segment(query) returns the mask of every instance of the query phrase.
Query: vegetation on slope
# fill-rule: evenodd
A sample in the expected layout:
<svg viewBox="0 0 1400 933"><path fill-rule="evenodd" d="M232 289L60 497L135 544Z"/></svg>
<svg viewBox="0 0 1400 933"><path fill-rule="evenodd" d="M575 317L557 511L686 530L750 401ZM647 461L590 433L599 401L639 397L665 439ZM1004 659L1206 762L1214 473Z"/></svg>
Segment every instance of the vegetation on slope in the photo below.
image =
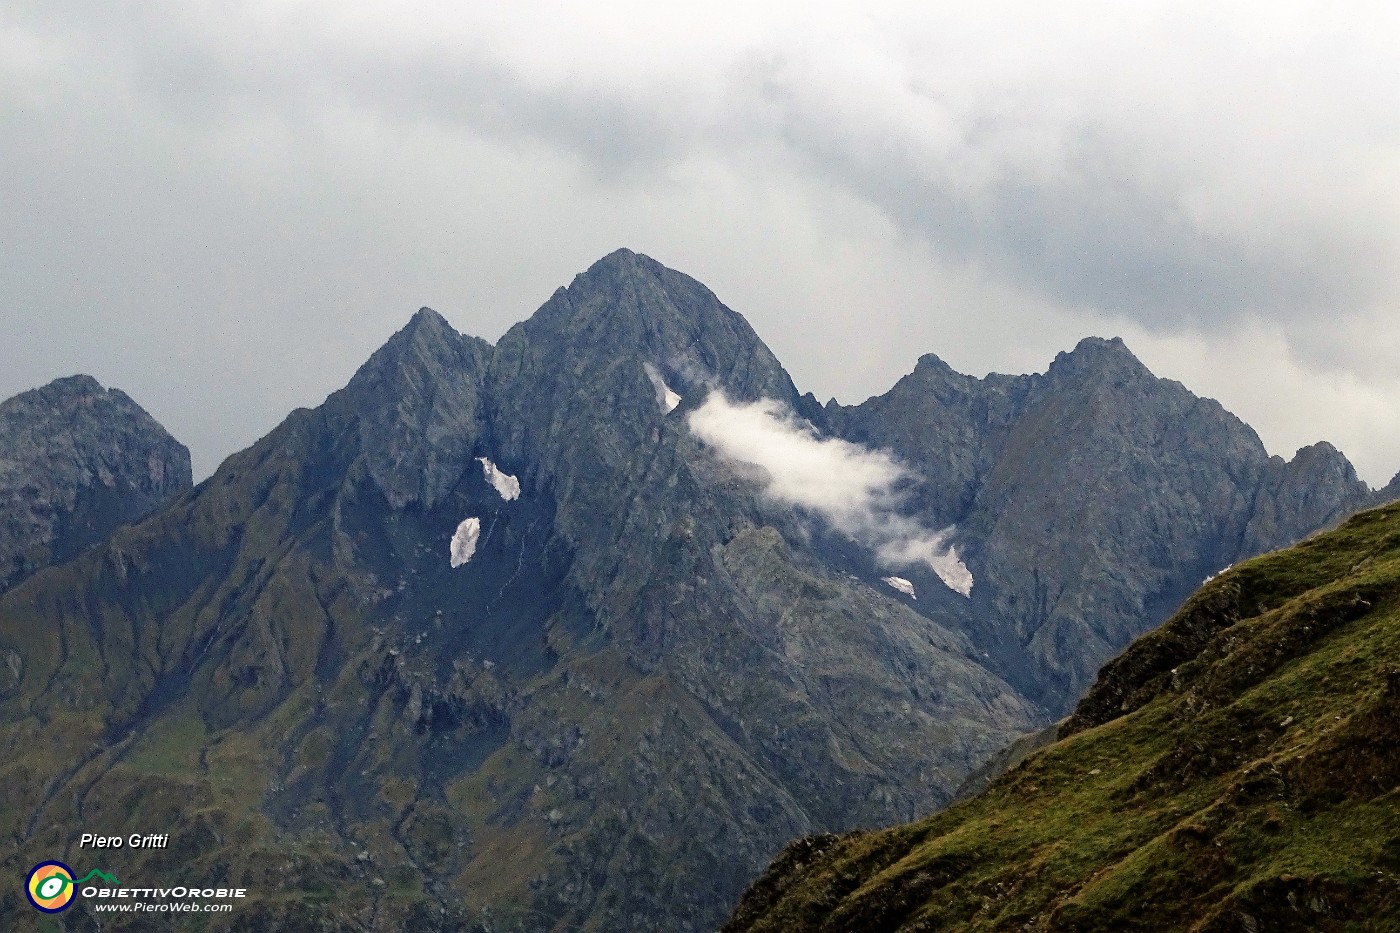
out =
<svg viewBox="0 0 1400 933"><path fill-rule="evenodd" d="M789 846L744 897L725 931L1064 930L1400 930L1400 504L1359 514L1335 531L1244 564L1207 583L1175 616L1104 669L1094 688L1062 728L1059 741L1019 764L978 797L914 824L883 831L806 838Z"/></svg>

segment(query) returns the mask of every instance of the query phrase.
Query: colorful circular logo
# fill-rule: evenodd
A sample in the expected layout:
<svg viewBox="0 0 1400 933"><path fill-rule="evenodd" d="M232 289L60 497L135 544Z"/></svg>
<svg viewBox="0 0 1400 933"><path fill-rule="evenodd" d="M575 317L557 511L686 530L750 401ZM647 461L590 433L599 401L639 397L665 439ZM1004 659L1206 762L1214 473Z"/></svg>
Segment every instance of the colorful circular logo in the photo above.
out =
<svg viewBox="0 0 1400 933"><path fill-rule="evenodd" d="M56 861L48 861L36 865L29 874L26 885L26 892L30 902L37 909L46 913L57 913L69 908L76 894L73 871L66 865Z"/></svg>

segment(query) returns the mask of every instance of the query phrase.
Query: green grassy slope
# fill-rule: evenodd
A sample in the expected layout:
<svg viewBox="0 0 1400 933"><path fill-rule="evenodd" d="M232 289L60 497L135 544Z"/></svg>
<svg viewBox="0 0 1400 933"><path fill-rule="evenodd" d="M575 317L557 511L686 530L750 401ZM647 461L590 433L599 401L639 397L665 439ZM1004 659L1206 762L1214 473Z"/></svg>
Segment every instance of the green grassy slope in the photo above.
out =
<svg viewBox="0 0 1400 933"><path fill-rule="evenodd" d="M788 847L742 899L725 933L770 931L1019 930L1400 930L1400 504L1357 515L1335 531L1249 562L1209 582L1169 621L1104 668L1094 688L1062 728L1059 741L1021 763L977 797L917 823L877 832L807 838Z"/></svg>

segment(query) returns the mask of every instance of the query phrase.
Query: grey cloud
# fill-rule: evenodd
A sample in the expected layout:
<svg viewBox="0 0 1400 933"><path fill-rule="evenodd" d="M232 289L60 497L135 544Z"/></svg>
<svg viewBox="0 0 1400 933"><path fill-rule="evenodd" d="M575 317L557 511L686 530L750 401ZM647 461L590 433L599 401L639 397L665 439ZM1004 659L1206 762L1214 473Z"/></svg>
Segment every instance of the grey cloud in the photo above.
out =
<svg viewBox="0 0 1400 933"><path fill-rule="evenodd" d="M1049 72L1044 89L1034 88L1035 70L1013 76L1020 84L963 82L939 69L915 82L916 60L902 84L876 76L850 93L888 94L864 112L824 92L847 68L856 83L866 79L860 63L813 67L811 49L788 50L781 35L713 62L716 73L688 88L685 74L660 75L655 85L637 86L585 70L601 63L581 57L576 80L543 79L484 39L476 46L367 46L308 29L291 37L264 33L229 15L203 25L181 6L142 5L94 15L84 47L131 58L125 66L138 87L191 119L219 119L222 108L251 103L305 118L330 105L373 111L394 125L424 120L459 125L506 140L530 137L564 147L608 180L634 173L654 178L696 154L725 159L777 158L868 200L908 231L952 259L986 264L1055 300L1165 328L1203 327L1263 313L1299 319L1371 305L1398 295L1387 263L1398 241L1395 221L1344 215L1345 203L1298 217L1287 228L1212 224L1191 207L1201 194L1239 170L1230 159L1321 160L1330 152L1257 149L1243 153L1228 134L1201 148L1207 161L1178 164L1157 150L1161 136L1193 131L1147 90L1131 109L1091 96L1060 113L1054 96L1089 88L1082 75ZM1183 76L1184 95L1194 95L1228 63L1204 61L1205 76ZM1264 192L1285 212L1293 193L1281 187ZM894 35L880 37L892 54L909 48ZM1245 106L1268 87L1245 87ZM1205 121L1196 130L1207 138L1220 127ZM69 29L79 22L80 5L70 5ZM638 26L635 43L649 41Z"/></svg>
<svg viewBox="0 0 1400 933"><path fill-rule="evenodd" d="M1309 43L1229 42L1217 8L1203 6L1186 32L1151 7L1132 49L1112 45L1121 5L1086 6L1077 18L1034 4L1003 4L955 15L912 3L859 14L843 4L719 4L694 23L649 4L584 11L558 25L527 3L496 11L445 4L424 10L310 2L222 5L15 0L0 16L0 48L35 50L0 57L0 157L4 158L0 319L15 337L0 368L3 394L82 368L131 391L193 446L200 466L255 437L295 404L315 404L419 304L437 305L460 327L492 339L595 257L625 244L702 278L748 316L811 389L852 399L884 388L929 349L972 371L1036 366L1085 332L1137 332L1158 338L1161 374L1188 373L1271 437L1346 440L1302 406L1260 406L1195 363L1192 336L1240 352L1265 353L1257 329L1281 336L1253 366L1261 380L1283 372L1298 394L1350 379L1337 402L1394 398L1369 334L1392 329L1398 304L1400 82L1392 82L1394 21L1342 24L1323 15L1294 24ZM1292 12L1246 17L1229 27L1267 31ZM1400 460L1400 447L1386 444L1369 461Z"/></svg>
<svg viewBox="0 0 1400 933"><path fill-rule="evenodd" d="M1008 277L1057 301L1171 330L1186 326L1210 330L1258 314L1295 321L1350 312L1400 297L1392 271L1398 232L1393 218L1351 214L1345 201L1313 213L1299 208L1285 225L1247 221L1256 192L1236 192L1241 223L1222 224L1195 215L1192 202L1238 168L1228 164L1234 140L1220 138L1214 164L1175 164L1152 150L1156 134L1108 113L1078 114L1052 127L1059 149L1038 162L1015 150L1015 123L1042 103L1032 98L1007 113L1001 101L975 101L950 127L954 149L936 156L924 150L905 125L835 113L772 64L767 72L734 62L716 123L687 127L639 88L534 88L502 67L490 72L490 82L468 76L459 82L423 75L438 90L439 110L501 133L529 132L571 147L606 174L632 169L657 171L694 153L756 152L786 161L870 201L897 223L950 258L999 267ZM497 109L453 110L448 106L453 88L504 102ZM1281 186L1262 194L1275 202L1272 213L1288 215L1293 192ZM981 163L986 178L969 183L968 163ZM1295 156L1284 150L1251 155L1285 162ZM431 112L431 95L403 94L396 100L416 99ZM1152 100L1143 100L1140 120L1151 122Z"/></svg>
<svg viewBox="0 0 1400 933"><path fill-rule="evenodd" d="M1000 150L995 125L1017 119L1017 114L971 112L953 131L960 152L939 158L900 138L903 128L860 124L833 127L831 116L794 89L769 82L767 94L783 106L783 137L808 166L869 199L905 229L954 257L998 265L1012 278L1062 303L1137 319L1155 328L1213 327L1258 314L1302 320L1322 314L1336 314L1396 296L1394 275L1386 260L1396 245L1394 223L1364 227L1368 219L1346 216L1340 208L1321 219L1299 217L1291 228L1254 227L1244 232L1214 229L1191 216L1188 174L1202 166L1163 164L1146 153L1147 141L1133 137L1133 126L1116 126L1095 118L1057 126L1059 151L1036 166L1027 166L1016 152ZM982 183L969 183L964 163L982 161L991 168ZM1275 191L1272 196L1287 201L1291 192Z"/></svg>

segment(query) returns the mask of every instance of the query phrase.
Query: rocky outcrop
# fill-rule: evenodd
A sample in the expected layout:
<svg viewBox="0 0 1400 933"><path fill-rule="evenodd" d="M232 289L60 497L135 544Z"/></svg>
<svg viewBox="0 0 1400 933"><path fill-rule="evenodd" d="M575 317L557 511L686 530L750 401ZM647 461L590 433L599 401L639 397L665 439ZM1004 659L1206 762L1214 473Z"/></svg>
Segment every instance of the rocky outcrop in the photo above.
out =
<svg viewBox="0 0 1400 933"><path fill-rule="evenodd" d="M1359 479L1347 458L1328 442L1322 442L1298 450L1291 461L1285 462L1280 458L1271 458L1258 482L1252 511L1238 557L1244 557L1288 546L1312 531L1334 525L1374 500L1393 501L1384 492L1373 494L1367 485Z"/></svg>
<svg viewBox="0 0 1400 933"><path fill-rule="evenodd" d="M0 593L45 567L65 561L106 537L118 526L147 516L191 487L190 453L127 395L116 389L105 389L90 376L63 378L0 403Z"/></svg>
<svg viewBox="0 0 1400 933"><path fill-rule="evenodd" d="M485 341L457 333L436 311L422 307L408 324L366 362L346 387L340 403L353 407L358 421L359 447L372 477L392 508L399 509L414 503L430 509L457 483L469 453L476 447L484 429L481 383L492 349Z"/></svg>

